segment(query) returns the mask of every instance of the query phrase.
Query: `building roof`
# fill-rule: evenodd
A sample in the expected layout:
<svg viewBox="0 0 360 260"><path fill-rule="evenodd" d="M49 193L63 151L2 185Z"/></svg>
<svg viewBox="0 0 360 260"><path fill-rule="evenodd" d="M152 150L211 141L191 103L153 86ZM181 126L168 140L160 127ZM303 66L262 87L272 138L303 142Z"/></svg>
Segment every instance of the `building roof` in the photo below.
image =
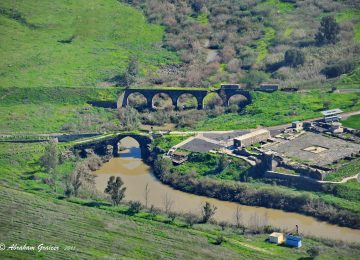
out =
<svg viewBox="0 0 360 260"><path fill-rule="evenodd" d="M221 88L240 88L243 87L239 84L221 84Z"/></svg>
<svg viewBox="0 0 360 260"><path fill-rule="evenodd" d="M272 86L271 87L275 86L277 87L280 85L276 83L263 83L261 84L259 85L261 86L268 87Z"/></svg>
<svg viewBox="0 0 360 260"><path fill-rule="evenodd" d="M278 237L283 236L283 233L273 232L273 233L269 235L272 237Z"/></svg>
<svg viewBox="0 0 360 260"><path fill-rule="evenodd" d="M340 109L334 109L330 110L326 110L321 112L324 116L330 116L342 113L343 111Z"/></svg>
<svg viewBox="0 0 360 260"><path fill-rule="evenodd" d="M265 129L260 129L255 131L239 136L234 139L239 140L241 140L239 141L254 137L261 134L269 133L269 131Z"/></svg>
<svg viewBox="0 0 360 260"><path fill-rule="evenodd" d="M293 235L286 235L286 240L287 242L292 241L300 241L303 239L301 237Z"/></svg>

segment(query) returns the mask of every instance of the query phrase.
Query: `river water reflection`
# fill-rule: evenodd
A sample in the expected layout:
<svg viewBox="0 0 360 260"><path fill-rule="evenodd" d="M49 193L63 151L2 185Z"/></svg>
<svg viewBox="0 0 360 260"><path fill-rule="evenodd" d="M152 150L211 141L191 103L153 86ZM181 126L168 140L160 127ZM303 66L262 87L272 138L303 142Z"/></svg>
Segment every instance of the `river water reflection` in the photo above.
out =
<svg viewBox="0 0 360 260"><path fill-rule="evenodd" d="M145 204L145 186L148 185L149 189L148 204L160 208L164 208L164 204L165 197L173 202L172 207L172 211L183 212L190 212L200 214L200 209L202 204L207 201L215 205L217 209L214 219L220 221L235 222L235 214L237 207L240 207L243 222L246 224L250 223L256 218L264 220L267 219L267 223L280 228L291 230L295 228L297 224L301 233L325 238L340 239L353 242L360 242L360 230L341 227L318 221L314 218L305 216L299 214L286 212L279 210L270 209L259 207L244 206L236 203L223 201L191 194L176 190L162 183L156 179L152 173L152 169L141 160L141 152L138 144L134 139L128 138L123 138L121 145L127 149L120 153L120 157L112 159L106 163L97 171L96 186L99 191L104 191L108 180L110 176L120 176L126 187L125 200L134 200L139 201Z"/></svg>

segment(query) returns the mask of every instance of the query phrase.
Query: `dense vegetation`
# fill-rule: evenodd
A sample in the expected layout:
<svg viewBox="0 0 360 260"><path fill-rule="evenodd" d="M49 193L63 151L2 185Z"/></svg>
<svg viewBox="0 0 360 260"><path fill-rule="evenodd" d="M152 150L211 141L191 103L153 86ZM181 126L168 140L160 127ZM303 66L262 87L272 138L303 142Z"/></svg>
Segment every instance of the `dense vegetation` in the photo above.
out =
<svg viewBox="0 0 360 260"><path fill-rule="evenodd" d="M160 158L155 162L154 169L155 173L161 181L183 191L194 193L200 195L237 202L246 205L267 207L285 210L309 215L334 223L354 228L360 228L359 215L360 211L358 197L351 201L320 193L319 194L301 191L297 191L283 187L270 185L266 185L263 183L251 183L235 181L224 181L210 177L202 177L193 169L185 173L175 167L171 167L171 162L164 158ZM206 162L201 166L206 168ZM244 180L249 180L249 178L244 178ZM216 167L211 169L215 171Z"/></svg>
<svg viewBox="0 0 360 260"><path fill-rule="evenodd" d="M198 176L206 176L213 177L218 179L227 180L243 180L247 177L248 173L249 165L244 161L240 159L236 158L232 158L228 156L222 156L217 154L203 153L190 153L187 162L179 166L174 168L177 173L184 174L189 174L194 173Z"/></svg>
<svg viewBox="0 0 360 260"><path fill-rule="evenodd" d="M352 77L345 76L335 86L351 88L357 86L359 74L358 66L359 46L359 30L360 26L359 3L355 1L317 1L307 0L303 1L261 0L245 1L231 0L221 1L215 0L207 1L199 0L175 1L165 2L158 0L124 0L141 9L151 23L160 24L165 27L165 45L168 50L177 51L183 64L162 68L154 75L150 75L145 79L151 84L198 86L207 86L216 84L220 82L242 82L249 87L253 87L262 82L267 81L278 82L284 87L292 87L309 88L320 87L325 83L334 83L330 79L341 75L322 73L323 69L343 63L346 68L341 74L346 73ZM289 64L284 54L290 50L301 52L301 62Z"/></svg>

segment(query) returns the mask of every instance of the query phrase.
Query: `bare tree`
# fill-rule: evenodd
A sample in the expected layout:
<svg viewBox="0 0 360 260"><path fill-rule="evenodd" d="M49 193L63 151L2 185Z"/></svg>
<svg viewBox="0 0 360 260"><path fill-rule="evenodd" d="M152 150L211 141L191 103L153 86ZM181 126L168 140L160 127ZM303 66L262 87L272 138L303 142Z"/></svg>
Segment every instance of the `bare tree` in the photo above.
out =
<svg viewBox="0 0 360 260"><path fill-rule="evenodd" d="M186 223L189 227L190 227L194 226L192 225L199 222L199 217L195 214L191 212L188 212L188 213L184 215L184 219Z"/></svg>
<svg viewBox="0 0 360 260"><path fill-rule="evenodd" d="M73 189L74 196L78 196L78 192L80 187L85 183L90 185L94 185L95 181L95 175L93 175L88 167L87 163L86 161L82 161L77 164L74 171L70 177L70 183Z"/></svg>
<svg viewBox="0 0 360 260"><path fill-rule="evenodd" d="M261 224L260 225L260 221L261 223L259 215L256 213L254 213L251 217L249 221L249 225L250 227L253 231L254 232L258 232L260 228Z"/></svg>
<svg viewBox="0 0 360 260"><path fill-rule="evenodd" d="M149 197L150 191L148 182L145 187L144 193L145 207L146 208L148 207Z"/></svg>
<svg viewBox="0 0 360 260"><path fill-rule="evenodd" d="M164 209L166 214L169 214L171 211L172 207L174 203L174 202L168 194L169 193L166 193L163 199Z"/></svg>
<svg viewBox="0 0 360 260"><path fill-rule="evenodd" d="M268 213L266 213L262 216L261 216L256 213L255 213L251 216L250 221L250 226L253 230L254 232L258 233L262 231L268 223Z"/></svg>
<svg viewBox="0 0 360 260"><path fill-rule="evenodd" d="M240 206L237 206L235 213L235 223L237 228L240 228L241 227L242 215L241 211L240 210Z"/></svg>

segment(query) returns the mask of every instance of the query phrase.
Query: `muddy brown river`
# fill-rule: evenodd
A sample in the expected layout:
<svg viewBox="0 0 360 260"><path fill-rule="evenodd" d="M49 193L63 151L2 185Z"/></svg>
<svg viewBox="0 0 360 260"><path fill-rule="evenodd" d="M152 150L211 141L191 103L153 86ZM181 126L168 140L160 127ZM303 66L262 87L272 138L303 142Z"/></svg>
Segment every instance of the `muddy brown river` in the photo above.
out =
<svg viewBox="0 0 360 260"><path fill-rule="evenodd" d="M148 184L148 206L153 205L164 210L165 204L172 205L171 210L184 213L189 212L200 214L202 205L207 201L216 206L217 210L214 219L218 221L223 221L235 223L235 214L238 207L240 209L242 222L246 225L254 224L255 221L269 224L273 226L288 230L294 230L296 224L299 226L299 230L302 234L325 238L338 239L353 242L360 242L360 230L342 227L319 221L314 218L295 213L291 213L273 209L241 205L233 202L228 202L191 194L176 190L159 182L152 173L152 168L141 161L141 152L138 144L134 139L128 138L124 138L120 145L128 149L121 152L120 157L111 159L109 162L104 164L96 173L96 188L100 191L104 191L108 180L110 176L120 176L126 186L125 201L135 200L145 204L145 188Z"/></svg>

